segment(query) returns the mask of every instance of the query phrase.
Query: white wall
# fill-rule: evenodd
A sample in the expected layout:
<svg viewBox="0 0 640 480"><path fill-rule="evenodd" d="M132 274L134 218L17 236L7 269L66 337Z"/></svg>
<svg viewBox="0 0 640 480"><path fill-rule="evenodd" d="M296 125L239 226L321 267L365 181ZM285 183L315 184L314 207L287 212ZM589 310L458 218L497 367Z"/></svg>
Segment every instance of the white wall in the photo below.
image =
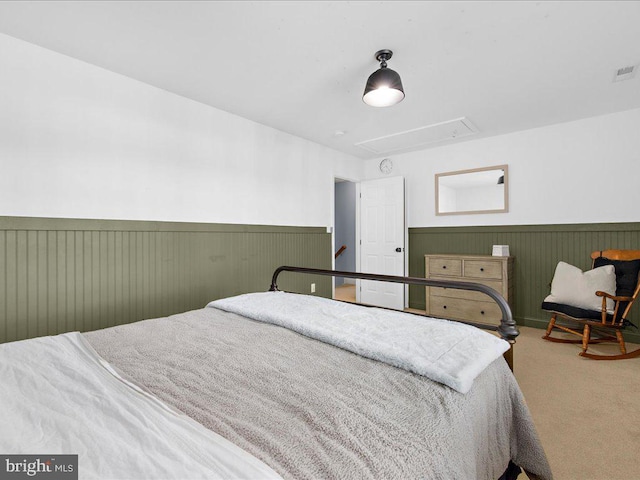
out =
<svg viewBox="0 0 640 480"><path fill-rule="evenodd" d="M0 34L0 215L235 223L312 226L329 226L333 224L333 202L334 176L357 179L362 177L362 161L322 146L25 42Z"/></svg>
<svg viewBox="0 0 640 480"><path fill-rule="evenodd" d="M408 227L463 225L509 225L620 222L636 222L640 220L640 108L628 111L456 144L391 157L394 164L394 174L406 177L408 193ZM509 164L509 212L501 214L484 214L441 216L435 216L434 177L436 173L496 165ZM378 170L379 160L365 161L365 178L370 179L383 176Z"/></svg>

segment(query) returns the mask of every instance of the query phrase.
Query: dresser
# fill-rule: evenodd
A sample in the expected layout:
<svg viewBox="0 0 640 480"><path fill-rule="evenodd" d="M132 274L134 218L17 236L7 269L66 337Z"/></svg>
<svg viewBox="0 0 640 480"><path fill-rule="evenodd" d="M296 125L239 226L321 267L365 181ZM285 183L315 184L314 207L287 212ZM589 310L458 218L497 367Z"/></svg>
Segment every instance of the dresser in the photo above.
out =
<svg viewBox="0 0 640 480"><path fill-rule="evenodd" d="M513 310L514 298L513 269L514 257L497 257L485 255L467 255L439 254L437 255L425 255L425 277L429 279L462 281L482 284L492 288L502 295ZM499 325L502 316L499 306L488 296L480 292L438 287L426 287L426 312L429 316L459 320L495 325Z"/></svg>

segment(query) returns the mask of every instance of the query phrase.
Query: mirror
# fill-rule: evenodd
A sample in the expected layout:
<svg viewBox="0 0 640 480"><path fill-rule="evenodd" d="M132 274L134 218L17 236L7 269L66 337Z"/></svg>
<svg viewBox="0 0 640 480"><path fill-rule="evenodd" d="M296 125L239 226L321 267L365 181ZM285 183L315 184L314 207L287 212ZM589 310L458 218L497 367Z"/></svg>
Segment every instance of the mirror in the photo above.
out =
<svg viewBox="0 0 640 480"><path fill-rule="evenodd" d="M508 165L499 165L488 167L436 174L435 183L436 215L474 214L485 213L502 213L508 211Z"/></svg>

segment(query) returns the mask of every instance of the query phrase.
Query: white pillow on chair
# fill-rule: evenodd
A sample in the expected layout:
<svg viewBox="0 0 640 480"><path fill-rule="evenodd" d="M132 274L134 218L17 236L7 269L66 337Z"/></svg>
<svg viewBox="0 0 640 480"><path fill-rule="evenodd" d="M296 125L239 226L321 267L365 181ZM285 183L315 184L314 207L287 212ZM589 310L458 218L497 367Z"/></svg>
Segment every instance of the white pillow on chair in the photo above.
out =
<svg viewBox="0 0 640 480"><path fill-rule="evenodd" d="M551 294L543 301L569 305L589 310L602 311L602 298L595 295L595 291L603 291L615 296L616 290L616 280L615 269L613 265L607 265L583 272L578 268L561 261L557 265L551 286ZM607 309L609 313L613 313L615 302L607 298Z"/></svg>

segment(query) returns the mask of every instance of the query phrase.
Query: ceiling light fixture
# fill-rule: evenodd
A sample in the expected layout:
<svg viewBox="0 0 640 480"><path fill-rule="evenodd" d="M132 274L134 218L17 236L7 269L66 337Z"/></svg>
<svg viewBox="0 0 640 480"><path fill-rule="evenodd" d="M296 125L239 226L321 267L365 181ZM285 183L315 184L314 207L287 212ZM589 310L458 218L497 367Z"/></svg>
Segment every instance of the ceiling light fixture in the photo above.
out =
<svg viewBox="0 0 640 480"><path fill-rule="evenodd" d="M391 50L384 49L376 52L375 57L380 63L380 68L369 76L363 96L363 101L370 106L379 107L393 106L403 100L405 96L401 80L399 74L393 70L387 68L387 61L392 57L393 53Z"/></svg>

